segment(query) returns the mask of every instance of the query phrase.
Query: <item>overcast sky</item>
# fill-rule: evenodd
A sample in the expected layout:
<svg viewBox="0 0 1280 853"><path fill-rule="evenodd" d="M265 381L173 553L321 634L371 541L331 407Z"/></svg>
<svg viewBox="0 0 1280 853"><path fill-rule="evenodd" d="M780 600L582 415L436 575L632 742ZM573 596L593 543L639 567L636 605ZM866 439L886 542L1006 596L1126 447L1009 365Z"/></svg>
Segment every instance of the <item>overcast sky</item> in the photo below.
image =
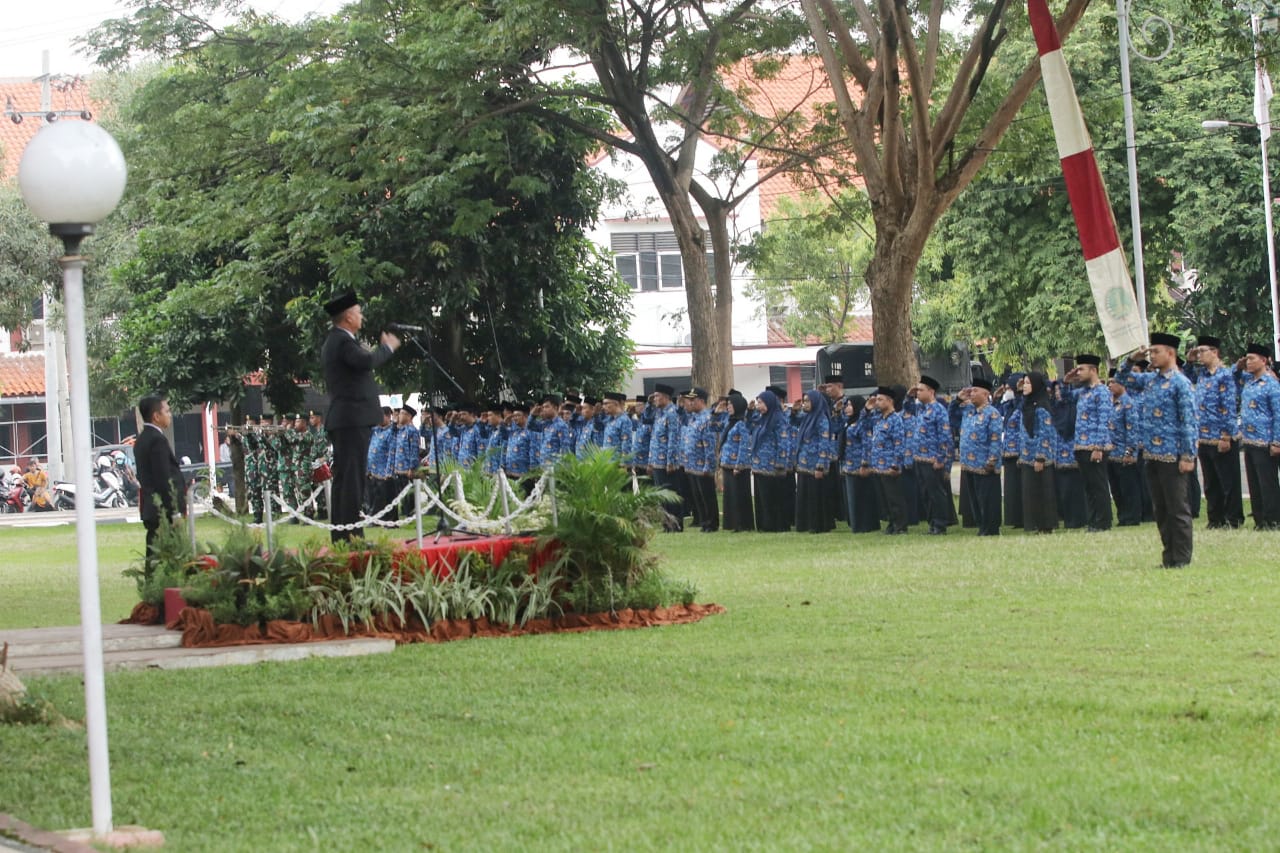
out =
<svg viewBox="0 0 1280 853"><path fill-rule="evenodd" d="M73 50L72 41L106 19L126 15L129 8L124 0L3 0L3 10L0 14L0 78L34 78L42 73L42 51L49 50L51 72L70 74L84 73L93 69L90 61ZM260 11L272 12L290 20L298 20L310 14L323 15L341 8L346 0L255 0L249 4Z"/></svg>

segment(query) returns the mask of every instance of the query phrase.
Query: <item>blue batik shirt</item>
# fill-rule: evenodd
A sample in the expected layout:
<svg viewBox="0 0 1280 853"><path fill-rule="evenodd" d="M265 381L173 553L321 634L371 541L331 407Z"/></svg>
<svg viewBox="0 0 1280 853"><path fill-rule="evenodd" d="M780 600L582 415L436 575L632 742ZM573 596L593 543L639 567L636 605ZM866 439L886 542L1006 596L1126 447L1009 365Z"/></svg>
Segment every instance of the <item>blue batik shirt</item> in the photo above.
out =
<svg viewBox="0 0 1280 853"><path fill-rule="evenodd" d="M995 406L989 404L980 409L971 404L963 404L961 413L959 456L962 470L982 474L998 471L1001 466L1003 447L1003 418Z"/></svg>
<svg viewBox="0 0 1280 853"><path fill-rule="evenodd" d="M533 434L525 427L521 427L513 423L508 426L506 443L503 449L503 468L508 477L521 477L527 474L531 467L530 452Z"/></svg>
<svg viewBox="0 0 1280 853"><path fill-rule="evenodd" d="M721 446L719 454L719 462L721 466L736 469L745 469L750 467L751 441L751 435L749 427L744 419L739 419L730 425Z"/></svg>
<svg viewBox="0 0 1280 853"><path fill-rule="evenodd" d="M1054 465L1056 457L1055 448L1060 438L1054 426L1052 415L1047 409L1037 406L1034 410L1036 421L1036 433L1034 437L1027 433L1024 424L1020 424L1020 434L1018 464L1030 466L1039 461L1050 467Z"/></svg>
<svg viewBox="0 0 1280 853"><path fill-rule="evenodd" d="M1138 396L1141 447L1145 459L1151 461L1174 462L1194 459L1197 445L1198 426L1195 408L1195 392L1188 378L1175 367L1163 372L1133 373L1131 362L1126 358L1116 376L1123 386Z"/></svg>
<svg viewBox="0 0 1280 853"><path fill-rule="evenodd" d="M486 444L483 469L486 473L495 474L504 466L505 446L508 436L508 427L504 424L497 428L491 428Z"/></svg>
<svg viewBox="0 0 1280 853"><path fill-rule="evenodd" d="M894 412L877 418L873 425L868 456L869 464L873 472L880 474L901 471L906 463L906 443L904 419L900 413Z"/></svg>
<svg viewBox="0 0 1280 853"><path fill-rule="evenodd" d="M910 444L912 454L910 458L914 461L946 465L951 463L954 446L951 432L949 415L946 406L936 400L928 404L917 403L915 416L909 420L914 421L914 437Z"/></svg>
<svg viewBox="0 0 1280 853"><path fill-rule="evenodd" d="M393 426L374 426L371 436L367 459L367 473L377 479L387 479L393 474Z"/></svg>
<svg viewBox="0 0 1280 853"><path fill-rule="evenodd" d="M650 451L650 442L653 428L652 423L641 417L636 424L632 435L631 446L631 454L632 464L637 467L647 467L649 463Z"/></svg>
<svg viewBox="0 0 1280 853"><path fill-rule="evenodd" d="M1020 408L1013 408L1011 412L1005 417L1003 447L1002 452L1005 459L1016 461L1020 455L1022 441L1025 435L1022 429L1022 413Z"/></svg>
<svg viewBox="0 0 1280 853"><path fill-rule="evenodd" d="M455 457L458 464L465 467L471 465L479 456L483 449L483 444L481 440L481 433L479 423L475 423L460 432Z"/></svg>
<svg viewBox="0 0 1280 853"><path fill-rule="evenodd" d="M704 410L700 412L691 412L688 421L681 431L681 454L683 467L687 473L700 475L714 472L716 464L715 447L715 435L711 428L710 411Z"/></svg>
<svg viewBox="0 0 1280 853"><path fill-rule="evenodd" d="M1213 373L1198 365L1193 375L1198 423L1198 445L1216 445L1223 440L1231 441L1240 438L1237 396L1238 390L1233 371L1221 363Z"/></svg>
<svg viewBox="0 0 1280 853"><path fill-rule="evenodd" d="M569 424L562 418L557 416L548 421L544 421L539 456L539 462L542 467L551 467L565 453L571 452L572 442L572 436Z"/></svg>
<svg viewBox="0 0 1280 853"><path fill-rule="evenodd" d="M417 428L411 425L398 427L395 432L392 464L394 473L401 476L406 476L418 468L420 455L420 434Z"/></svg>
<svg viewBox="0 0 1280 853"><path fill-rule="evenodd" d="M1076 394L1076 416L1073 449L1090 451L1099 450L1106 452L1111 450L1115 411L1110 392L1105 384L1099 384L1089 388L1080 388Z"/></svg>
<svg viewBox="0 0 1280 853"><path fill-rule="evenodd" d="M751 452L751 467L753 472L770 475L779 475L787 472L790 462L790 427L783 418L778 418L772 428L765 427L754 431Z"/></svg>
<svg viewBox="0 0 1280 853"><path fill-rule="evenodd" d="M1108 460L1116 462L1136 461L1139 449L1139 435L1137 417L1137 409L1134 405L1132 397L1127 392L1112 400L1114 413L1112 436L1112 448L1108 453Z"/></svg>
<svg viewBox="0 0 1280 853"><path fill-rule="evenodd" d="M679 450L679 431L680 427L679 408L675 403L670 403L655 414L655 420L650 442L649 461L650 466L663 469L677 464L677 457Z"/></svg>
<svg viewBox="0 0 1280 853"><path fill-rule="evenodd" d="M1241 439L1244 445L1258 447L1280 446L1280 384L1269 369L1264 369L1257 378L1242 371L1242 381L1240 413Z"/></svg>
<svg viewBox="0 0 1280 853"><path fill-rule="evenodd" d="M599 445L607 450L612 450L625 465L631 465L631 434L633 429L630 418L623 414L619 414L612 417L605 416L604 433Z"/></svg>
<svg viewBox="0 0 1280 853"><path fill-rule="evenodd" d="M865 461L865 435L866 425L863 421L869 421L870 413L861 412L855 421L844 426L845 441L840 461L840 473L845 474L857 474Z"/></svg>

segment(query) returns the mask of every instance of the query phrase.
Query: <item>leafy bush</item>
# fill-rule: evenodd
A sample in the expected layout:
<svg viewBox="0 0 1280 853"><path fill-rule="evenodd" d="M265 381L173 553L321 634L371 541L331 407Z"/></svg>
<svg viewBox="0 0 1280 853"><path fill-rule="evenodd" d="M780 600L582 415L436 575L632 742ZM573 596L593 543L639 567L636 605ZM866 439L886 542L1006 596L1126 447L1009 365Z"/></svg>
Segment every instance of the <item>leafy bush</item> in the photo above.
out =
<svg viewBox="0 0 1280 853"><path fill-rule="evenodd" d="M185 529L181 523L169 521L162 516L152 549L151 567L147 566L145 553L141 557L141 561L123 571L123 575L134 580L140 601L158 608L163 606L165 588L182 587L187 577L197 570L197 562Z"/></svg>

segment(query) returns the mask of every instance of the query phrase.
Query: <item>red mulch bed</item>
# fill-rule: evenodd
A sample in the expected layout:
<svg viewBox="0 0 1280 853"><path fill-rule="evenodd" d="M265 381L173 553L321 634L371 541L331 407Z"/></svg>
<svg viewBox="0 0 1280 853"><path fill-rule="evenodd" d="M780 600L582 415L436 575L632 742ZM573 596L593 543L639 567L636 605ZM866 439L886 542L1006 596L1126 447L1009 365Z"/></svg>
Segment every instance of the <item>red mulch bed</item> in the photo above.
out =
<svg viewBox="0 0 1280 853"><path fill-rule="evenodd" d="M651 610L624 609L614 612L584 614L570 613L552 618L530 620L524 627L495 625L485 618L474 620L440 620L428 629L416 617L403 624L394 617L378 619L372 627L357 622L345 633L337 617L323 616L318 627L308 622L270 621L265 627L216 624L207 610L185 607L169 628L182 631L182 645L187 648L257 644L316 642L353 637L390 637L398 643L443 642L480 637L503 637L552 633L576 633L599 630L616 630L692 623L725 610L722 606L712 603L673 606ZM127 621L136 624L160 624L161 617L157 608L139 603Z"/></svg>

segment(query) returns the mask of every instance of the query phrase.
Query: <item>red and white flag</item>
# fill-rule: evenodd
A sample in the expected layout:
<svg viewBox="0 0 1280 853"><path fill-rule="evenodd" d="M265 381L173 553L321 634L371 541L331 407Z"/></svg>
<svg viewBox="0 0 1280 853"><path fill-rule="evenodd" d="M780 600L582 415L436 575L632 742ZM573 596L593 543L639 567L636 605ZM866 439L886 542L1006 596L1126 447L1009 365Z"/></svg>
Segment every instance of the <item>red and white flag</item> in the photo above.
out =
<svg viewBox="0 0 1280 853"><path fill-rule="evenodd" d="M1086 269L1099 318L1110 355L1116 357L1146 345L1146 337L1124 254L1120 246L1113 212L1100 173L1069 70L1061 51L1061 44L1054 20L1044 0L1028 0L1028 11L1040 58L1042 76L1067 190L1083 251Z"/></svg>

